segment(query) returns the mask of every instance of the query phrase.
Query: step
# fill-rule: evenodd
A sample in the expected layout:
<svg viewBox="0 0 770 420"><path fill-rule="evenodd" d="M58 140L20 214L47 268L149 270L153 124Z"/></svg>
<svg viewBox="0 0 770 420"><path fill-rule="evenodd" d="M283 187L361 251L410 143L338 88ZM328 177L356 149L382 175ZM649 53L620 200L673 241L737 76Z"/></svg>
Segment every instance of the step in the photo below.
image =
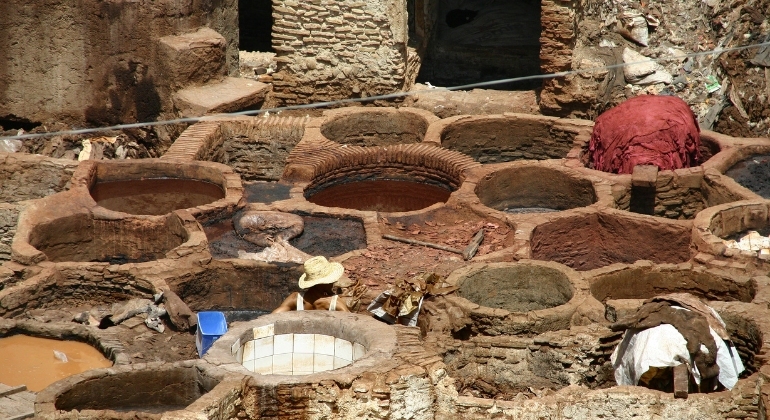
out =
<svg viewBox="0 0 770 420"><path fill-rule="evenodd" d="M220 113L232 112L256 107L260 104L271 89L271 85L265 84L252 79L228 77L221 81L200 86L187 88L179 91L174 95L174 104L181 117L194 117Z"/></svg>

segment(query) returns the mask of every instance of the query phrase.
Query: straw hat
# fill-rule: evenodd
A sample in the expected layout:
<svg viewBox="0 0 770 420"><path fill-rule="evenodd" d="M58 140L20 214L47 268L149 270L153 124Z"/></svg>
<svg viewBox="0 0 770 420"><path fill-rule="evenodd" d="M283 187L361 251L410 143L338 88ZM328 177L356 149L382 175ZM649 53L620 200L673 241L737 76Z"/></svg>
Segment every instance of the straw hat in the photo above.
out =
<svg viewBox="0 0 770 420"><path fill-rule="evenodd" d="M299 278L299 289L306 289L319 284L332 284L342 277L344 272L344 268L341 263L334 262L330 262L323 256L316 256L305 261L304 266L305 273Z"/></svg>

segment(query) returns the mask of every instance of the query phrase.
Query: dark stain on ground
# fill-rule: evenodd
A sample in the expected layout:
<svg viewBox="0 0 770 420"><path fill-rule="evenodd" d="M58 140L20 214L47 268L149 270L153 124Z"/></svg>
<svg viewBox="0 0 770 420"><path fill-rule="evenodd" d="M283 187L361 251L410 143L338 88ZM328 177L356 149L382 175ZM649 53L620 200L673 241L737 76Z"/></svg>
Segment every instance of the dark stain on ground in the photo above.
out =
<svg viewBox="0 0 770 420"><path fill-rule="evenodd" d="M356 220L314 216L303 216L304 224L304 232L299 236L290 240L290 244L304 252L311 255L322 255L329 258L343 254L353 250L367 248L366 235L362 221ZM235 232L232 219L226 219L203 226L209 242L209 249L214 259L238 258L238 249L250 253L261 252L263 248L241 238Z"/></svg>
<svg viewBox="0 0 770 420"><path fill-rule="evenodd" d="M764 198L770 198L770 155L754 155L738 163L724 173L741 185Z"/></svg>
<svg viewBox="0 0 770 420"><path fill-rule="evenodd" d="M244 196L247 202L252 203L270 203L291 198L290 196L291 185L279 182L256 181L252 182L243 182L244 192Z"/></svg>
<svg viewBox="0 0 770 420"><path fill-rule="evenodd" d="M338 219L329 217L303 216L304 224L304 230L302 234L290 241L291 245L311 255L322 255L326 257L331 257L341 255L350 251L367 247L365 230L362 222L358 220L346 219Z"/></svg>

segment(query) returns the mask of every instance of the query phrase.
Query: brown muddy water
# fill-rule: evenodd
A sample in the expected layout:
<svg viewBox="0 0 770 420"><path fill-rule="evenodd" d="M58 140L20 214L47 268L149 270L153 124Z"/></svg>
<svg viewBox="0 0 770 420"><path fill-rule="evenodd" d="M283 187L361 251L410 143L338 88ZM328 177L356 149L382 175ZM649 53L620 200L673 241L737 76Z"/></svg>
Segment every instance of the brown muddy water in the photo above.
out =
<svg viewBox="0 0 770 420"><path fill-rule="evenodd" d="M169 213L175 210L201 206L215 201L225 197L223 189L218 185L204 181L196 180L168 178L150 179L101 182L95 184L90 191L92 197L99 205L110 210L139 215L161 215Z"/></svg>
<svg viewBox="0 0 770 420"><path fill-rule="evenodd" d="M72 375L93 369L108 367L112 366L112 362L104 357L98 350L84 343L73 341L64 341L34 337L23 335L15 335L0 339L0 383L11 386L26 385L30 391L38 392L54 382ZM54 350L65 354L68 361L64 362L55 357Z"/></svg>
<svg viewBox="0 0 770 420"><path fill-rule="evenodd" d="M430 206L436 203L445 203L451 194L450 190L434 185L408 181L394 180L368 180L334 185L323 189L308 197L308 201L321 206L345 208L366 211L393 212L405 212L419 210Z"/></svg>

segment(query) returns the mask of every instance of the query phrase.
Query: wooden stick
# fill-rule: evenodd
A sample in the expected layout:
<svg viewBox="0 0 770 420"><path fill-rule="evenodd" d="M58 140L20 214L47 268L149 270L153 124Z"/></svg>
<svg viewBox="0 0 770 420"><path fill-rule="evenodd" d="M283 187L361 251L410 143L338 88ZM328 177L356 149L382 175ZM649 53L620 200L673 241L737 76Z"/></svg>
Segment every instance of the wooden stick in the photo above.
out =
<svg viewBox="0 0 770 420"><path fill-rule="evenodd" d="M407 238L399 237L387 234L384 234L383 238L395 241L416 245L424 246L459 254L463 255L463 251L457 249L442 245L434 243L415 240Z"/></svg>
<svg viewBox="0 0 770 420"><path fill-rule="evenodd" d="M477 232L472 240L462 253L465 260L471 260L478 250L479 246L484 238L484 229L482 228Z"/></svg>

